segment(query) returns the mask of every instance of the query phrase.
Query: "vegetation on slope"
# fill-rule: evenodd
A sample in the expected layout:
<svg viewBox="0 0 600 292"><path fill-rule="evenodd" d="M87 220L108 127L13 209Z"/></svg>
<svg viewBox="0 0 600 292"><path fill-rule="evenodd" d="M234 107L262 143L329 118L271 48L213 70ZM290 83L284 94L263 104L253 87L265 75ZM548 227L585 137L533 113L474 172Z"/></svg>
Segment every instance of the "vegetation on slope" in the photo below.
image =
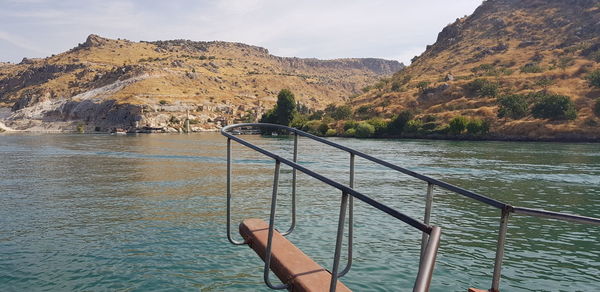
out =
<svg viewBox="0 0 600 292"><path fill-rule="evenodd" d="M363 88L364 93L352 99L348 104L352 106L355 119L366 121L377 118L389 121L404 111L412 112L415 117L404 133L418 132L420 136L441 135L453 120L456 125L460 117L480 121L486 125L477 135L502 139L563 139L600 140L600 120L595 113L596 100L600 97L600 26L600 7L596 1L558 0L545 1L539 0L523 1L501 0L487 0L470 16L458 19L440 32L436 43L428 47L422 55L414 58L412 65L396 73L393 77ZM463 135L469 132L453 130L445 134L459 133ZM489 134L483 134L487 128Z"/></svg>

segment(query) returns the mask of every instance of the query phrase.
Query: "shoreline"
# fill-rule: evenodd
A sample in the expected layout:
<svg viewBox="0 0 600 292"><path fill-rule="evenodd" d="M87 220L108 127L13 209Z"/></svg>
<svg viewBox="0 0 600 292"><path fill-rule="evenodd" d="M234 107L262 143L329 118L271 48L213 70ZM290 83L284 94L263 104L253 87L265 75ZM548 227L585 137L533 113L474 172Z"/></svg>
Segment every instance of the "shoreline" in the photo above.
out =
<svg viewBox="0 0 600 292"><path fill-rule="evenodd" d="M360 138L356 137L334 136L320 136L326 138L333 137L338 138L361 139L367 140L371 139L376 140L425 140L448 141L483 141L510 142L526 142L559 143L600 143L600 138L568 137L570 138L536 138L492 135L484 136L460 136L438 135L404 135L402 136L392 136L370 137ZM0 135L7 134L69 134L92 135L114 135L109 132L88 132L80 133L76 131L46 130L10 130L0 131ZM210 133L219 132L221 129L211 129L209 130L195 131L187 133L183 132L172 133L166 132L155 132L151 133L139 132L126 133L126 135L149 134L187 134ZM264 136L271 136L269 135L261 135Z"/></svg>

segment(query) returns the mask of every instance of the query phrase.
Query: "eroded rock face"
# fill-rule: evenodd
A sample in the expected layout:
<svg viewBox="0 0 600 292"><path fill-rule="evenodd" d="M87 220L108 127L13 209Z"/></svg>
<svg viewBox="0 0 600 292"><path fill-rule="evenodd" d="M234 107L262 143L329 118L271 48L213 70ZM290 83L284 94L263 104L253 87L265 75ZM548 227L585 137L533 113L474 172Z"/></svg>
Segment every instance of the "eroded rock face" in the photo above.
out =
<svg viewBox="0 0 600 292"><path fill-rule="evenodd" d="M21 109L32 106L37 103L40 102L47 100L51 97L52 94L48 91L44 92L39 92L35 90L27 90L25 94L16 102L15 103L11 109L13 111L21 110Z"/></svg>
<svg viewBox="0 0 600 292"><path fill-rule="evenodd" d="M5 119L5 124L10 127L16 130L24 130L33 128L37 126L44 126L45 129L56 130L69 130L69 128L63 129L67 124L73 127L78 124L83 124L90 128L98 129L102 131L108 131L114 128L122 128L128 130L135 129L143 118L143 111L141 106L126 104L120 104L113 100L87 100L77 101L73 100L51 101L47 100L28 107L18 110Z"/></svg>
<svg viewBox="0 0 600 292"><path fill-rule="evenodd" d="M14 76L9 76L9 77L0 79L0 96L10 92L14 92L24 88L41 84L49 81L57 77L58 75L71 72L84 67L82 64L47 64L39 66L34 65L19 73Z"/></svg>

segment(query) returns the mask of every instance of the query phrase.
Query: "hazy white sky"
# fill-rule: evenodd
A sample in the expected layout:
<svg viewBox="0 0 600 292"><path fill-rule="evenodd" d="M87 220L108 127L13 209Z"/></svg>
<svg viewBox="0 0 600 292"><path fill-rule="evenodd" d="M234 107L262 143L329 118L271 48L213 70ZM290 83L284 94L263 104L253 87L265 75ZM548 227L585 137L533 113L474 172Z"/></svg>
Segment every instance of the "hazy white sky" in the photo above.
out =
<svg viewBox="0 0 600 292"><path fill-rule="evenodd" d="M348 57L374 57L398 60L407 63L414 56L424 51L426 45L434 42L439 31L457 18L472 13L482 0L371 0L365 1L339 0L141 0L0 0L0 61L18 62L24 57L44 57L67 50L84 41L87 35L92 33L111 38L124 38L135 41L176 39L233 41L266 47L272 54L282 56L313 57L324 59Z"/></svg>

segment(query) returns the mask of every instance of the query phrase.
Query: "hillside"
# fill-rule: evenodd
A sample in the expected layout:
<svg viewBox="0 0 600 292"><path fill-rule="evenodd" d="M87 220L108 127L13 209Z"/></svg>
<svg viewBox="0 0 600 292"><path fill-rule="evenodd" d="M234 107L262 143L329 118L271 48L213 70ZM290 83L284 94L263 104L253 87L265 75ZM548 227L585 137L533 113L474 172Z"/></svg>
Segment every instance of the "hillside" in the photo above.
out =
<svg viewBox="0 0 600 292"><path fill-rule="evenodd" d="M423 54L414 58L412 64L389 79L365 88L365 93L349 102L354 110L368 117L390 117L407 109L416 114L416 124L429 124L424 128L416 129L416 136L438 133L455 117L459 116L486 121L490 125L488 137L507 139L555 139L600 140L600 119L592 112L600 93L600 89L590 85L586 77L600 68L600 1L582 0L487 0L472 15L458 19L440 32L436 42L428 47ZM567 96L576 110L575 120L570 113L567 118L541 118L528 112L512 115L498 115L501 102L518 101L530 111L540 99L555 95Z"/></svg>
<svg viewBox="0 0 600 292"><path fill-rule="evenodd" d="M234 121L253 121L275 102L277 92L285 87L291 89L300 103L310 109L321 109L331 103L341 103L360 92L361 88L403 68L401 63L373 58L324 60L279 57L270 55L267 49L239 43L219 42L196 42L184 40L145 42L133 42L126 40L115 40L90 35L85 42L66 52L43 59L25 59L19 64L0 63L0 105L6 126L16 129L69 131L76 129L107 131L112 128L134 129L143 127L162 128L171 131L180 130L188 116L194 130L209 130ZM12 109L8 114L6 108Z"/></svg>

